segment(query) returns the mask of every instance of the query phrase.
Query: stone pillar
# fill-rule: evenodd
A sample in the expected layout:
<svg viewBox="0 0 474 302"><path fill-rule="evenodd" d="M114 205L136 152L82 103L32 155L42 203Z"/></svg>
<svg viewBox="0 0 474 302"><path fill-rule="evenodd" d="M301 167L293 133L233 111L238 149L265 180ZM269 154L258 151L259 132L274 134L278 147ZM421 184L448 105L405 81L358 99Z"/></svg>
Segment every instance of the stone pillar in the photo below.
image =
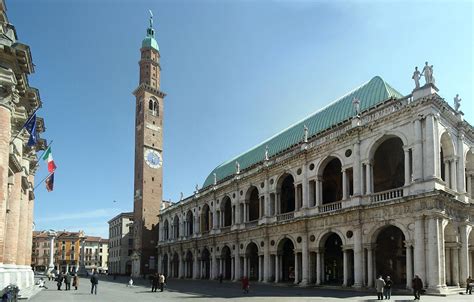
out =
<svg viewBox="0 0 474 302"><path fill-rule="evenodd" d="M450 162L450 171L451 189L453 190L457 190L457 177L456 172L457 160L455 159L451 159Z"/></svg>
<svg viewBox="0 0 474 302"><path fill-rule="evenodd" d="M348 286L349 271L348 264L348 251L349 250L345 249L343 251L343 286Z"/></svg>
<svg viewBox="0 0 474 302"><path fill-rule="evenodd" d="M456 246L455 248L451 249L451 255L452 275L452 282L454 286L459 286L460 282L459 284L459 250Z"/></svg>
<svg viewBox="0 0 474 302"><path fill-rule="evenodd" d="M469 273L469 268L472 268L473 264L470 262L469 253L469 249L468 234L473 231L471 226L467 225L467 223L463 223L460 227L460 236L461 246L459 254L460 264L460 276L461 274L460 282L461 286L465 287L466 283L465 281L469 275L470 276L473 277L472 273L473 272Z"/></svg>
<svg viewBox="0 0 474 302"><path fill-rule="evenodd" d="M184 263L185 263L183 259L183 257L180 252L180 255L178 257L178 261L179 265L178 270L178 278L180 278L180 279L184 277Z"/></svg>
<svg viewBox="0 0 474 302"><path fill-rule="evenodd" d="M246 255L244 257L244 270L243 275L247 277L248 277L248 259Z"/></svg>
<svg viewBox="0 0 474 302"><path fill-rule="evenodd" d="M466 192L465 185L465 181L466 177L465 172L464 149L464 142L463 144L464 134L462 128L458 136L457 145L457 155L458 159L457 178L458 179L457 184L457 190L459 194L465 194Z"/></svg>
<svg viewBox="0 0 474 302"><path fill-rule="evenodd" d="M364 253L363 255L362 236L362 229L363 228L359 227L355 229L354 234L354 287L357 288L361 288L363 283L363 261Z"/></svg>
<svg viewBox="0 0 474 302"><path fill-rule="evenodd" d="M412 257L412 253L411 244L406 242L405 244L406 250L406 280L406 288L411 290L412 286L411 282L413 278L413 268L412 264L413 262Z"/></svg>
<svg viewBox="0 0 474 302"><path fill-rule="evenodd" d="M466 189L468 197L472 199L474 197L472 193L472 179L473 175L471 171L468 171L468 173L466 181Z"/></svg>
<svg viewBox="0 0 474 302"><path fill-rule="evenodd" d="M49 241L50 248L49 253L49 259L48 272L50 272L54 270L54 240L56 236L56 233L54 232L49 232L49 236L50 242Z"/></svg>
<svg viewBox="0 0 474 302"><path fill-rule="evenodd" d="M28 190L25 191L21 190L21 197L19 201L20 205L19 225L18 230L18 240L17 253L16 258L17 256L16 263L18 265L26 265L25 258L25 254L31 256L31 249L28 254L26 252L27 238L28 234L27 233L28 215L29 211L28 202L28 193L27 195ZM24 164L29 164L29 162L24 159ZM21 176L24 177L26 176Z"/></svg>
<svg viewBox="0 0 474 302"><path fill-rule="evenodd" d="M417 118L414 122L414 132L415 140L414 138L413 159L414 159L413 166L413 175L414 181L418 181L422 179L423 177L423 170L422 151L423 151L422 144L422 129L421 122L420 118ZM411 282L410 285L411 287Z"/></svg>
<svg viewBox="0 0 474 302"><path fill-rule="evenodd" d="M234 273L235 275L234 280L239 280L241 277L241 271L240 256L238 250L238 244L236 244L237 246L237 251L235 253L235 266Z"/></svg>
<svg viewBox="0 0 474 302"><path fill-rule="evenodd" d="M321 180L319 176L317 176L315 180L316 184L315 185L316 195L315 193L316 199L315 206L318 207L322 204L322 198L321 200L322 192L321 188L322 184Z"/></svg>
<svg viewBox="0 0 474 302"><path fill-rule="evenodd" d="M275 283L278 283L279 281L279 258L278 254L275 254Z"/></svg>
<svg viewBox="0 0 474 302"><path fill-rule="evenodd" d="M19 230L20 210L22 194L21 189L21 172L17 172L13 177L13 185L10 185L11 190L7 201L8 206L7 206L5 238L4 257L4 263L7 264L16 265L18 250L17 251L19 239Z"/></svg>
<svg viewBox="0 0 474 302"><path fill-rule="evenodd" d="M370 288L374 286L374 279L373 260L373 247L371 246L370 245L367 249L368 254L367 255L367 278L368 281L366 286Z"/></svg>
<svg viewBox="0 0 474 302"><path fill-rule="evenodd" d="M410 172L410 161L409 150L408 148L404 148L404 173L404 186L409 186L411 181Z"/></svg>
<svg viewBox="0 0 474 302"><path fill-rule="evenodd" d="M430 217L428 221L429 225L428 232L428 259L427 264L428 272L428 287L432 289L437 289L441 286L440 265L441 252L440 245L439 228L438 217Z"/></svg>
<svg viewBox="0 0 474 302"><path fill-rule="evenodd" d="M280 213L281 210L280 205L280 201L281 195L280 193L276 193L275 204L275 215L281 214Z"/></svg>
<svg viewBox="0 0 474 302"><path fill-rule="evenodd" d="M269 246L269 242L268 238L265 238L264 245L263 267L264 271L263 280L265 282L269 282L270 280L271 273L270 272L271 268L270 267L270 257Z"/></svg>
<svg viewBox="0 0 474 302"><path fill-rule="evenodd" d="M448 188L452 188L450 181L450 176L451 172L450 167L450 162L449 160L445 160L444 162L445 172L445 181L446 185Z"/></svg>
<svg viewBox="0 0 474 302"><path fill-rule="evenodd" d="M212 225L212 229L217 229L218 225L218 217L217 212L215 209L212 216L213 219L212 222L213 227Z"/></svg>
<svg viewBox="0 0 474 302"><path fill-rule="evenodd" d="M321 254L321 253L318 249L316 252L316 285L320 285L322 282L321 278L322 272Z"/></svg>
<svg viewBox="0 0 474 302"><path fill-rule="evenodd" d="M432 179L436 177L437 165L437 155L434 153L437 153L435 146L435 119L432 113L426 116L425 135L424 155L423 159L425 163L423 167L425 174L425 179Z"/></svg>
<svg viewBox="0 0 474 302"><path fill-rule="evenodd" d="M301 201L300 196L301 198L300 192L298 186L300 185L297 183L298 184L294 184L295 200L295 211L298 211L300 207L300 199Z"/></svg>
<svg viewBox="0 0 474 302"><path fill-rule="evenodd" d="M216 279L218 275L218 266L216 254L216 248L214 245L213 249L212 258L212 268L211 279Z"/></svg>
<svg viewBox="0 0 474 302"><path fill-rule="evenodd" d="M348 195L347 180L347 175L345 167L343 170L342 168L342 185L343 195L342 200L347 200Z"/></svg>
<svg viewBox="0 0 474 302"><path fill-rule="evenodd" d="M258 280L259 282L263 280L263 261L262 256L259 255L258 258Z"/></svg>
<svg viewBox="0 0 474 302"><path fill-rule="evenodd" d="M309 183L308 185L307 168L308 170L306 162L305 165L303 167L303 171L302 190L302 207L303 209L308 208L309 200L308 187Z"/></svg>
<svg viewBox="0 0 474 302"><path fill-rule="evenodd" d="M372 166L370 162L368 162L364 165L366 165L366 194L372 194Z"/></svg>
<svg viewBox="0 0 474 302"><path fill-rule="evenodd" d="M353 173L353 196L357 196L361 195L362 189L362 181L360 157L360 142L358 141L354 143L354 152Z"/></svg>
<svg viewBox="0 0 474 302"><path fill-rule="evenodd" d="M271 207L271 203L269 191L269 184L268 177L266 177L264 181L264 186L265 190L264 191L264 201L265 207L264 216L266 217L270 217L271 215L271 210L270 212Z"/></svg>
<svg viewBox="0 0 474 302"><path fill-rule="evenodd" d="M308 249L308 243L307 234L305 234L302 238L302 276L301 285L307 285L309 281L308 274L309 276L309 269L308 260L309 256Z"/></svg>
<svg viewBox="0 0 474 302"><path fill-rule="evenodd" d="M424 217L422 216L415 220L415 234L414 257L414 275L418 275L424 282L425 284L427 283L426 274L426 267L425 262L426 264L425 253L425 224Z"/></svg>
<svg viewBox="0 0 474 302"><path fill-rule="evenodd" d="M193 230L195 234L199 234L201 232L200 228L199 219L199 212L196 212L198 213L194 216L193 214L194 223L194 227Z"/></svg>
<svg viewBox="0 0 474 302"><path fill-rule="evenodd" d="M231 259L231 280L235 280L235 273L234 275L235 269L235 259L233 256Z"/></svg>

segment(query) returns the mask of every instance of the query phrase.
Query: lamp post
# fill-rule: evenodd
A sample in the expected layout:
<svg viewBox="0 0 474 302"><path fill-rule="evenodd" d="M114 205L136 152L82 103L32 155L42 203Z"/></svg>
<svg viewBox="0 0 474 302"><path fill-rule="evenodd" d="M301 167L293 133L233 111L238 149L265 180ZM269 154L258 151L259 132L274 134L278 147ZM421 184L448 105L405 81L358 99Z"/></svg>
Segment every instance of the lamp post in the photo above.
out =
<svg viewBox="0 0 474 302"><path fill-rule="evenodd" d="M57 233L53 230L49 230L47 234L50 241L50 256L48 269L48 273L52 272L54 269L54 241L57 236Z"/></svg>

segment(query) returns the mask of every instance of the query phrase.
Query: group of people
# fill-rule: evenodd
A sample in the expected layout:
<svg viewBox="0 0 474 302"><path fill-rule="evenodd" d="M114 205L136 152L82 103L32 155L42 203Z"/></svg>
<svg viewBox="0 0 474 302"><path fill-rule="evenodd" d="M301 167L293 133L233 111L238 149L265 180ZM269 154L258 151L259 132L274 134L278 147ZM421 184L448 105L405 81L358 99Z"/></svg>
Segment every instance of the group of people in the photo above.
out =
<svg viewBox="0 0 474 302"><path fill-rule="evenodd" d="M387 276L385 280L383 279L381 275L380 275L376 281L375 284L376 289L378 298L378 300L383 300L385 296L385 299L390 299L391 297L391 292L393 283L390 277L391 276Z"/></svg>
<svg viewBox="0 0 474 302"><path fill-rule="evenodd" d="M75 288L76 291L78 288L79 283L79 279L76 273L72 273L68 272L64 273L60 271L54 279L55 282L56 280L57 286L57 290L61 290L62 284L64 283L66 291L71 289L71 282L72 280L72 284ZM49 276L48 279L49 277L51 281L51 279Z"/></svg>
<svg viewBox="0 0 474 302"><path fill-rule="evenodd" d="M163 291L165 283L165 277L163 274L159 273L155 273L155 274L151 276L152 290L150 291L155 292L156 292L159 287L161 293Z"/></svg>

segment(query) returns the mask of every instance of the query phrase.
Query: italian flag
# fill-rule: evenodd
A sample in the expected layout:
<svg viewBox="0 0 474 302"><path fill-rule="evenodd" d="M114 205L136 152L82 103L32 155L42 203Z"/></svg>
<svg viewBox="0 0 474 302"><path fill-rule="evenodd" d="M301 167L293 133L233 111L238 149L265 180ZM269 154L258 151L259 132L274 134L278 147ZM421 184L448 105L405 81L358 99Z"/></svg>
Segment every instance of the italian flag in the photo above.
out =
<svg viewBox="0 0 474 302"><path fill-rule="evenodd" d="M56 166L54 162L51 150L51 147L48 147L48 148L45 152L42 158L42 159L47 161L48 165L48 169L49 173L55 172Z"/></svg>

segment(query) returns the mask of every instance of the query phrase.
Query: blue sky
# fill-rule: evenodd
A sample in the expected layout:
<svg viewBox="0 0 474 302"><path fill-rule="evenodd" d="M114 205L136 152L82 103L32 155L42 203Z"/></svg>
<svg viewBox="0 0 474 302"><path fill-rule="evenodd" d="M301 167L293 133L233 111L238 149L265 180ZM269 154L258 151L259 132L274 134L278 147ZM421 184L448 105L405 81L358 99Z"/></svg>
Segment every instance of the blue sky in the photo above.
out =
<svg viewBox="0 0 474 302"><path fill-rule="evenodd" d="M154 10L155 30L161 53L161 89L166 92L164 130L164 197L177 201L180 193L191 194L196 184L201 185L215 166L246 150L320 108L378 74L403 94L409 94L414 86L411 76L415 66L421 67L427 59L434 67L434 75L441 94L450 104L456 92L460 94L466 120L474 123L473 48L473 1L205 1L19 0L7 0L8 16L16 28L21 41L31 46L36 72L30 78L30 85L39 88L44 104L39 114L45 118L47 130L43 137L54 140L52 148L57 167L54 192L47 193L42 184L36 191L35 220L37 229L84 229L88 234L108 237L108 220L120 212L133 210L134 97L131 92L137 87L139 50L148 22L148 9ZM44 164L36 175L38 181L47 174Z"/></svg>

